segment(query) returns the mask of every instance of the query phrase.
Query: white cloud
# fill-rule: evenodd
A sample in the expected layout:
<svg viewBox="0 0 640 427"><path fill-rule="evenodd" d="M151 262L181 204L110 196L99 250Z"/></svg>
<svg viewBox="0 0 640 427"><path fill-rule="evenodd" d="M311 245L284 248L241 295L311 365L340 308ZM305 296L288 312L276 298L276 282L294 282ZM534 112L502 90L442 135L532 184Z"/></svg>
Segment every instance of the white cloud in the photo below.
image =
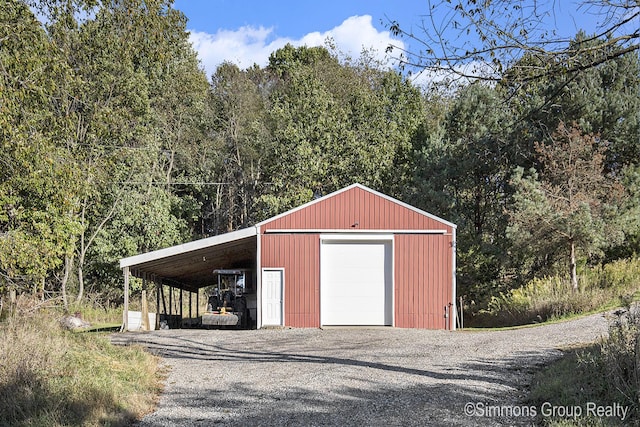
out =
<svg viewBox="0 0 640 427"><path fill-rule="evenodd" d="M324 32L312 32L297 40L284 37L275 37L273 28L244 26L236 30L220 30L214 34L203 32L191 31L190 39L209 78L215 71L216 67L225 61L233 62L243 69L251 66L255 63L263 67L268 64L269 54L289 43L295 46L324 46L327 39L332 39L339 51L354 58L358 57L363 49L373 49L377 59L383 61L388 59L385 51L388 45L392 43L397 46L403 46L403 42L398 39L394 39L388 31L378 31L372 24L372 18L368 15L350 17L337 27Z"/></svg>

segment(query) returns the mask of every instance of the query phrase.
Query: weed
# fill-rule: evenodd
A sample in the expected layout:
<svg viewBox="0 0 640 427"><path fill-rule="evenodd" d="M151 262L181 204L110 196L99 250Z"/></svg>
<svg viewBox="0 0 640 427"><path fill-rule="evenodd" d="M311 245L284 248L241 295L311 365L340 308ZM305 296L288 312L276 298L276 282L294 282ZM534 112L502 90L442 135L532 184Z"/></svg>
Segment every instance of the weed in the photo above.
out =
<svg viewBox="0 0 640 427"><path fill-rule="evenodd" d="M469 319L469 324L475 326L496 326L519 325L569 317L573 315L605 310L623 305L626 301L633 300L640 289L640 259L618 260L610 264L585 270L580 279L580 290L573 293L567 280L557 276L535 279L524 286L493 297L485 310L481 310L474 318Z"/></svg>
<svg viewBox="0 0 640 427"><path fill-rule="evenodd" d="M144 352L141 348L112 346L105 335L74 333L62 330L59 326L56 313L40 311L33 317L14 317L0 324L0 358L3 362L0 366L0 425L32 426L93 425L127 425L134 419L151 410L160 387L157 371L157 359Z"/></svg>

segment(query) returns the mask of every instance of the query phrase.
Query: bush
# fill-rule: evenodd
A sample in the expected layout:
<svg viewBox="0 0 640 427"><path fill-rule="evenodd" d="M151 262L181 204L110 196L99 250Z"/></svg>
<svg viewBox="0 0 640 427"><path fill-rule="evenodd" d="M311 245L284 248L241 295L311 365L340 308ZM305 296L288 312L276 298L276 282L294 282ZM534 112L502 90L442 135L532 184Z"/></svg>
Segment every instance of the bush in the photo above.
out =
<svg viewBox="0 0 640 427"><path fill-rule="evenodd" d="M0 324L0 396L0 425L30 426L95 425L127 425L134 419L151 410L159 390L156 359L138 348L113 347L106 336L97 334L77 333L61 330L56 314L40 311L30 317L13 317Z"/></svg>
<svg viewBox="0 0 640 427"><path fill-rule="evenodd" d="M640 258L616 261L606 265L588 269L580 276L580 288L578 292L573 292L568 281L558 276L534 279L522 287L492 297L485 310L481 310L469 323L478 326L512 326L545 321L619 306L621 302L633 297L640 288Z"/></svg>

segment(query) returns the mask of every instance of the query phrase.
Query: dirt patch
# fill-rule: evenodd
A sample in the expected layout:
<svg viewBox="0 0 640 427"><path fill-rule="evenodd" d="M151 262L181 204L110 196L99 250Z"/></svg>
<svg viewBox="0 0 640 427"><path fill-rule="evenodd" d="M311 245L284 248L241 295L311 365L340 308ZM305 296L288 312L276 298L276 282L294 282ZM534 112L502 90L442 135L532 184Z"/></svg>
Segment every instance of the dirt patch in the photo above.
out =
<svg viewBox="0 0 640 427"><path fill-rule="evenodd" d="M461 331L455 332L384 328L297 329L240 331L218 330L171 330L113 335L113 342L119 344L140 344L162 357L169 370L165 389L156 412L145 417L139 426L278 425L517 425L532 425L535 419L524 412L524 398L534 372L562 354L560 349L578 344L592 342L606 333L606 320L601 314L572 321L518 330L475 332Z"/></svg>

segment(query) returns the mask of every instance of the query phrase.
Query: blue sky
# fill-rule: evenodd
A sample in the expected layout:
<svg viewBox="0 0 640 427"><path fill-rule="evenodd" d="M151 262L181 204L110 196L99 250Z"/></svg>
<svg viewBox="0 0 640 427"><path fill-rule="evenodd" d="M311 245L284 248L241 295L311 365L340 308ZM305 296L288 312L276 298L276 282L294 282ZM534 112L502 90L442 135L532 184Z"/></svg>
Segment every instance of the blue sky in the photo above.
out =
<svg viewBox="0 0 640 427"><path fill-rule="evenodd" d="M344 0L340 1L330 0L317 1L301 0L294 1L214 0L179 0L174 3L176 8L184 12L189 19L189 28L199 31L215 32L220 29L234 30L244 26L263 27L272 27L276 35L298 38L315 31L323 32L339 26L348 17L359 15L371 15L378 21L384 18L384 14L410 17L422 2L402 0L395 2L380 0ZM375 27L382 28L377 21ZM411 7L400 7L407 4Z"/></svg>
<svg viewBox="0 0 640 427"><path fill-rule="evenodd" d="M266 65L269 54L286 44L315 46L324 44L329 36L342 52L357 57L363 48L374 48L380 60L386 59L385 49L391 43L409 48L408 41L395 38L382 21L398 20L404 28L418 28L428 8L428 0L292 0L271 1L241 0L175 0L174 7L182 11L188 18L187 27L191 34L190 38L208 75L212 74L222 61L234 62L243 69L256 63L261 66ZM598 17L591 11L576 8L576 3L571 0L537 0L538 6L542 4L554 9L554 13L545 19L545 24L566 36L573 36L580 28L590 33L596 31Z"/></svg>

